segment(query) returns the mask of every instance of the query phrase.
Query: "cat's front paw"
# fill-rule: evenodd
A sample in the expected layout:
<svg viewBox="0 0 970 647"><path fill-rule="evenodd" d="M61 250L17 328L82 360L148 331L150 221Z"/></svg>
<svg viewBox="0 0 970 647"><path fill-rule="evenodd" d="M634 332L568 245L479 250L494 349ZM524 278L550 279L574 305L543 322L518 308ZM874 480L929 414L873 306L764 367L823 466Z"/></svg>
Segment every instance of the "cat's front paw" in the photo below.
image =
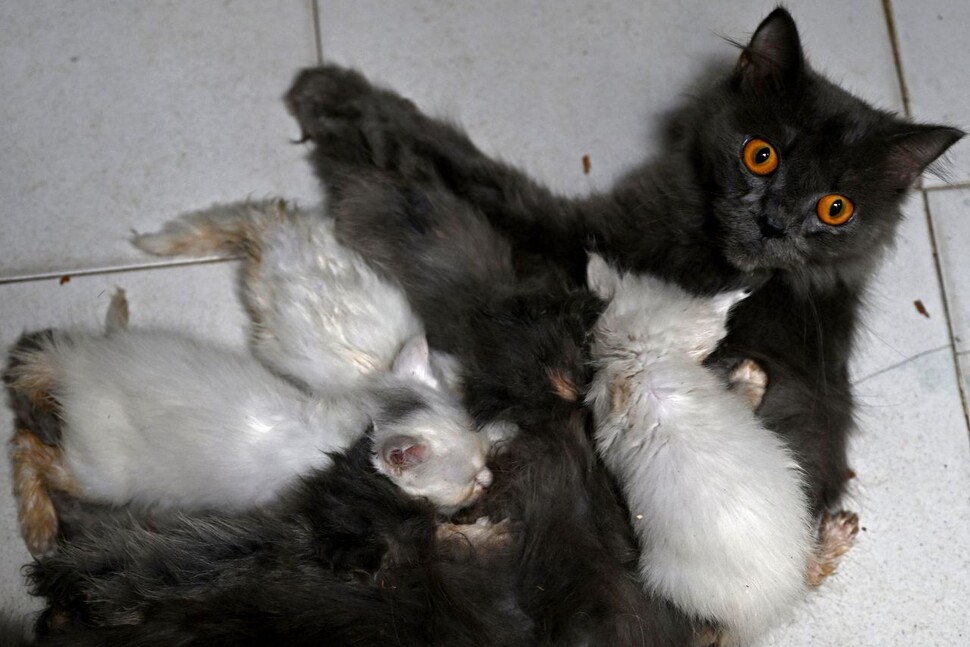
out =
<svg viewBox="0 0 970 647"><path fill-rule="evenodd" d="M743 396L753 410L757 409L762 401L768 385L768 377L761 365L750 359L745 359L728 376L730 388Z"/></svg>
<svg viewBox="0 0 970 647"><path fill-rule="evenodd" d="M360 73L354 70L334 65L327 65L315 68L309 68L300 72L284 98L287 108L299 124L305 137L315 140L331 135L341 128L366 118L371 113L380 111L381 103L387 103L388 112L392 109L415 109L411 102L387 91L376 88Z"/></svg>
<svg viewBox="0 0 970 647"><path fill-rule="evenodd" d="M835 571L842 555L846 553L853 545L859 530L859 520L857 514L846 511L841 511L833 514L826 512L820 526L818 547L816 553L810 561L806 578L809 586L818 586Z"/></svg>

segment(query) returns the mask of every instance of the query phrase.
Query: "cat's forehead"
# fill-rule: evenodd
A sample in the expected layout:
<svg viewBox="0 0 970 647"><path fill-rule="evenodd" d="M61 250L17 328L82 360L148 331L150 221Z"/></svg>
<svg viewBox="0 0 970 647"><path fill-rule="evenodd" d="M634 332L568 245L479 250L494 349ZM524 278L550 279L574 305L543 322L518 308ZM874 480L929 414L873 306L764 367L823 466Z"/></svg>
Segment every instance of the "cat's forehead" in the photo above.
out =
<svg viewBox="0 0 970 647"><path fill-rule="evenodd" d="M786 95L740 94L735 97L733 126L742 134L767 138L774 145L783 149L811 149L817 154L844 154L847 149L865 148L882 141L895 122L893 115L877 109L847 91L816 75L812 75L797 89Z"/></svg>

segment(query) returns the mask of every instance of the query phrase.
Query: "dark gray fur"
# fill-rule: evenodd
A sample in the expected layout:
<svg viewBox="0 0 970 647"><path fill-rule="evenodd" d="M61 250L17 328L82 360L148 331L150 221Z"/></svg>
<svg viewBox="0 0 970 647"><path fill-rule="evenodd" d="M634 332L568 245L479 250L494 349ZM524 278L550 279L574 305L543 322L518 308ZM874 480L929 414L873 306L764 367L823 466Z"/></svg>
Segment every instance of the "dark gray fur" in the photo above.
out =
<svg viewBox="0 0 970 647"><path fill-rule="evenodd" d="M763 286L734 310L727 338L708 362L725 373L746 357L757 360L769 375L769 387L759 413L766 425L787 439L807 473L813 510L838 506L848 477L846 442L853 425L854 405L847 369L867 281L891 244L900 219L900 201L923 170L964 134L955 128L915 124L870 106L823 78L806 63L792 16L779 7L760 24L737 65L675 116L665 151L618 182L611 191L577 200L558 197L513 167L485 157L460 129L422 115L410 101L372 85L357 72L332 66L302 71L287 95L288 106L313 146L313 161L338 210L355 178L366 172L402 181L434 185L475 206L511 243L513 267L556 279L565 276L577 284L583 282L587 248L598 250L622 267L666 277L697 293L710 293L742 284ZM780 151L781 165L771 176L755 176L742 166L739 153L748 137L766 138ZM856 216L840 228L823 225L815 215L815 203L827 193L843 193L856 203Z"/></svg>
<svg viewBox="0 0 970 647"><path fill-rule="evenodd" d="M42 558L28 569L34 592L49 603L37 626L38 644L51 645L405 645L524 645L530 642L533 625L517 604L508 552L500 546L489 551L471 551L465 544L436 541L435 513L430 504L407 497L371 466L372 442L366 437L346 453L334 455L332 468L306 478L300 488L277 508L240 515L223 514L132 516L122 510L67 510L68 538L53 556Z"/></svg>

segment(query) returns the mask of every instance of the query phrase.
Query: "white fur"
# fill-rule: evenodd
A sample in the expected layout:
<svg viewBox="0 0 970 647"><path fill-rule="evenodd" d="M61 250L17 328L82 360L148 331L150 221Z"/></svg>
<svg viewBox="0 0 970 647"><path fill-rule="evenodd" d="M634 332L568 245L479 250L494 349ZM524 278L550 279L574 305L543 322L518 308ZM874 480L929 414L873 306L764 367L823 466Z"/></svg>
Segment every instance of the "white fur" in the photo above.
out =
<svg viewBox="0 0 970 647"><path fill-rule="evenodd" d="M587 397L596 421L595 439L598 451L622 487L642 549L639 569L646 584L690 614L725 625L732 641L746 643L782 619L806 590L805 573L813 546L801 472L784 443L762 425L747 405L700 363L724 335L729 308L745 295L741 291L702 299L652 277L616 274L600 257L592 257L588 270L590 286L601 296L611 300L596 325L592 354L597 370Z"/></svg>
<svg viewBox="0 0 970 647"><path fill-rule="evenodd" d="M159 233L136 236L133 243L144 250L158 255L247 252L246 267L243 274L243 291L254 320L253 351L276 372L306 384L310 389L325 392L354 388L371 377L385 373L406 341L423 333L423 327L400 288L376 274L357 253L336 241L333 221L320 211L304 211L287 207L281 200L217 206L171 220Z"/></svg>
<svg viewBox="0 0 970 647"><path fill-rule="evenodd" d="M364 433L390 393L406 392L424 404L415 414L374 428L373 437L377 459L404 445L421 445L421 461L404 469L384 470L406 493L425 497L447 510L470 503L492 479L485 463L485 447L467 415L442 394L401 374L381 377L371 388L328 396L310 395L271 373L252 357L208 346L172 333L114 330L109 337L59 332L38 351L29 351L24 359L54 368L54 396L60 405L64 426L62 440L65 464L87 498L112 503L156 504L186 508L242 508L271 501L309 469L327 467L332 460L324 453L346 449ZM437 478L444 470L449 479Z"/></svg>

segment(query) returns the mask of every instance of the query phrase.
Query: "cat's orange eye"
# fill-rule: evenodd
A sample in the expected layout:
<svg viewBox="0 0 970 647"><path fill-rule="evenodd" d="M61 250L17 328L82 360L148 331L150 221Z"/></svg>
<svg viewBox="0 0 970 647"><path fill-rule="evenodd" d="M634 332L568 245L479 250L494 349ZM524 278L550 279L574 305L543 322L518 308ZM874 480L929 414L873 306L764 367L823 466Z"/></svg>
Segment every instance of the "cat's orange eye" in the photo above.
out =
<svg viewBox="0 0 970 647"><path fill-rule="evenodd" d="M818 217L823 223L834 226L838 226L844 224L850 220L854 212L854 205L847 197L837 194L829 194L822 197L817 204L816 210Z"/></svg>
<svg viewBox="0 0 970 647"><path fill-rule="evenodd" d="M748 170L757 175L768 175L775 171L779 163L778 155L774 147L765 140L757 138L752 138L745 143L742 153L742 158L745 165Z"/></svg>

